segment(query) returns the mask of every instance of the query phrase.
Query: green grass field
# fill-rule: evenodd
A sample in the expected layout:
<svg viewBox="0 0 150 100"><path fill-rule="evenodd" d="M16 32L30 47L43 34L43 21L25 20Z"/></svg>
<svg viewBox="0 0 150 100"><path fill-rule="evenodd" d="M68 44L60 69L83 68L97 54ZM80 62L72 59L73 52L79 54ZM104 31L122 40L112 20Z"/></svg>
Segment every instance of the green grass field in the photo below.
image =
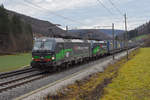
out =
<svg viewBox="0 0 150 100"><path fill-rule="evenodd" d="M133 40L140 40L144 39L148 37L148 35L143 35L133 38Z"/></svg>
<svg viewBox="0 0 150 100"><path fill-rule="evenodd" d="M99 100L150 100L150 48L142 48L138 54L132 59L124 65L120 69L117 77L113 79L112 83L107 86L104 91L104 95L102 99Z"/></svg>
<svg viewBox="0 0 150 100"><path fill-rule="evenodd" d="M29 65L32 58L31 54L27 53L23 54L11 55L0 56L0 72L5 72L15 70L23 67L24 66Z"/></svg>

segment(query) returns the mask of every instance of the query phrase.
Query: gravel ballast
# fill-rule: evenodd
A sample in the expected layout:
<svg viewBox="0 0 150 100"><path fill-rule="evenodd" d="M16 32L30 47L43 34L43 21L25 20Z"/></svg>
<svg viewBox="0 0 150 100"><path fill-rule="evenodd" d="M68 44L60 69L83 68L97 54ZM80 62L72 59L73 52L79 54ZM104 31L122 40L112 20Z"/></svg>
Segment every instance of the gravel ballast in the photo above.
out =
<svg viewBox="0 0 150 100"><path fill-rule="evenodd" d="M72 84L76 81L78 80L82 80L84 78L88 77L88 76L98 72L103 72L104 70L108 65L113 63L120 59L126 55L126 52L123 52L115 55L115 59L113 62L112 57L113 56L106 57L96 61L94 61L88 64L82 65L78 66L80 67L75 67L71 69L58 73L53 74L50 76L40 80L34 81L36 82L29 83L25 85L6 92L6 93L2 95L9 96L8 97L8 98L4 100L10 100L10 98L9 97L13 97L14 98L19 96L22 95L21 97L15 99L20 100L40 100L44 98L42 97L46 97L49 94L56 94L57 91L62 88L70 84ZM16 92L17 90L21 92L18 93ZM22 94L26 94L24 93L28 93L29 94L24 95ZM130 51L135 50L133 49L129 51L132 52ZM0 95L0 100L1 98L1 93ZM33 92L31 92L30 91L34 91ZM41 87L44 86L46 87ZM9 91L9 95L8 94L8 93ZM39 89L37 88L41 88ZM39 90L35 90L37 89ZM15 93L15 97L14 95ZM11 94L13 95L10 95Z"/></svg>

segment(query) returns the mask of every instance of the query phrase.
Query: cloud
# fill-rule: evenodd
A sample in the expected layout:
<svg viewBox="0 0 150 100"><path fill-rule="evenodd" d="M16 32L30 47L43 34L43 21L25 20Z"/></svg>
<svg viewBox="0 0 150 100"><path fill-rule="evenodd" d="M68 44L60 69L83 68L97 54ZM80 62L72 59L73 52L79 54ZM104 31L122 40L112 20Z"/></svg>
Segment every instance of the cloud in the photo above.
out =
<svg viewBox="0 0 150 100"><path fill-rule="evenodd" d="M57 15L58 10L59 11L71 10L78 9L90 6L95 5L96 2L92 0L5 0L7 1L3 2L6 8L20 13L35 17L40 17L40 15L48 15L46 14L51 13L51 15ZM56 14L54 14L55 12Z"/></svg>
<svg viewBox="0 0 150 100"><path fill-rule="evenodd" d="M51 22L58 23L64 25L72 25L73 27L88 28L92 28L96 26L104 26L111 25L112 22L116 23L115 26L118 30L118 28L124 29L123 18L123 15L121 18L123 19L119 19L119 21L117 21L113 18L117 17L121 17L120 16L110 3L109 4L108 0L101 0L106 6L108 8L116 15L110 15L105 8L98 4L97 0L0 0L0 3L4 3L5 7L8 9L30 16L44 20L48 20ZM147 5L149 4L146 0L142 1L130 0L112 0L115 4L117 7L121 9L121 11L126 11L122 9L126 9L127 15L137 16L135 15L139 14L145 14L150 8L145 8L150 6ZM63 18L58 17L57 14L63 16L67 17L71 19L74 19L80 22L86 24L84 25L80 25L80 24L67 21ZM143 23L141 22L130 22L129 24L128 22L129 28L129 29L137 26L137 25ZM139 5L143 6L144 1L145 1L145 3L144 8L140 7ZM133 26L132 24L138 24ZM135 21L137 19L135 16ZM142 10L145 9L145 11Z"/></svg>
<svg viewBox="0 0 150 100"><path fill-rule="evenodd" d="M94 5L97 3L93 0L60 0L62 1L58 0L31 0L33 1L29 0L23 0L26 2L33 2L31 3L39 6L43 8L45 8L52 11L56 11L70 9L74 9L83 8L89 6Z"/></svg>
<svg viewBox="0 0 150 100"><path fill-rule="evenodd" d="M84 19L83 22L84 23L87 25L81 25L80 28L83 29L81 28L86 29L86 28L89 29L94 28L107 29L111 29L112 23L112 21L115 25L115 29L120 29L124 30L125 28L125 24L123 18L122 20L120 19L121 20L109 19L105 17L94 17L91 19ZM148 22L148 18L140 19L142 18L135 18L137 17L131 19L127 19L127 26L128 30L130 30L134 29L139 26L147 22ZM105 26L109 26L110 27L105 27Z"/></svg>
<svg viewBox="0 0 150 100"><path fill-rule="evenodd" d="M115 22L116 20L109 19L106 17L93 17L93 19L87 19L83 20L83 24L84 23L87 25L82 25L80 26L81 30L83 27L84 29L87 28L89 29L94 28L109 29L113 28L110 26L112 26L112 22ZM124 26L124 25L122 21L117 21L116 23L118 24L115 24L115 28L118 29L125 29L123 28Z"/></svg>

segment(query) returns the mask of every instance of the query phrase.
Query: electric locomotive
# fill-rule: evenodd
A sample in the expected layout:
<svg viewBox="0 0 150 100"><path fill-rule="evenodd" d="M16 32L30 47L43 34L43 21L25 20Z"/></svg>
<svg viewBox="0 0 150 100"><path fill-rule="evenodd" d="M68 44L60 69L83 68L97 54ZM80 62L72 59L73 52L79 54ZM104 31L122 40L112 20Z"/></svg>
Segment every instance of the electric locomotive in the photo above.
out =
<svg viewBox="0 0 150 100"><path fill-rule="evenodd" d="M38 38L40 39L36 39L34 43L34 46L32 52L32 60L31 65L32 67L47 66L52 65L52 66L54 65L55 57L55 52L54 50L56 42L55 43L54 39L48 38Z"/></svg>
<svg viewBox="0 0 150 100"><path fill-rule="evenodd" d="M72 64L80 62L87 60L88 60L91 55L91 48L90 43L91 42L77 39L72 39L72 40L60 38L40 38L36 40L35 41L34 46L32 52L32 59L31 66L34 67L46 68L50 68L52 70L56 70L59 66L59 68L63 66L69 66L67 65Z"/></svg>

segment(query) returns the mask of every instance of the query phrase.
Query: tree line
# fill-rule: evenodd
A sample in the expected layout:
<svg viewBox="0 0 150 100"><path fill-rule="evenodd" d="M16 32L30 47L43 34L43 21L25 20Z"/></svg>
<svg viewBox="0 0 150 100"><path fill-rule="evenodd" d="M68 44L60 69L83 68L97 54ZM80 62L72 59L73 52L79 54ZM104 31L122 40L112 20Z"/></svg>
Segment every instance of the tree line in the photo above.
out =
<svg viewBox="0 0 150 100"><path fill-rule="evenodd" d="M132 30L128 31L128 35L129 39L131 39L138 36L148 34L150 34L150 22L147 22L147 23L140 26Z"/></svg>
<svg viewBox="0 0 150 100"><path fill-rule="evenodd" d="M26 23L22 21L21 21L20 17L14 14L13 16L9 16L7 11L2 4L0 7L0 33L3 34L9 34L10 33L15 35L20 34L24 32L24 30L28 33L32 34L32 30L31 25Z"/></svg>
<svg viewBox="0 0 150 100"><path fill-rule="evenodd" d="M0 49L7 50L11 48L11 50L16 51L27 51L32 49L32 39L33 41L32 29L31 25L22 20L20 16L14 13L15 14L12 14L12 15L7 12L9 11L5 9L3 5L0 5L0 41L1 39L0 43L1 47Z"/></svg>

